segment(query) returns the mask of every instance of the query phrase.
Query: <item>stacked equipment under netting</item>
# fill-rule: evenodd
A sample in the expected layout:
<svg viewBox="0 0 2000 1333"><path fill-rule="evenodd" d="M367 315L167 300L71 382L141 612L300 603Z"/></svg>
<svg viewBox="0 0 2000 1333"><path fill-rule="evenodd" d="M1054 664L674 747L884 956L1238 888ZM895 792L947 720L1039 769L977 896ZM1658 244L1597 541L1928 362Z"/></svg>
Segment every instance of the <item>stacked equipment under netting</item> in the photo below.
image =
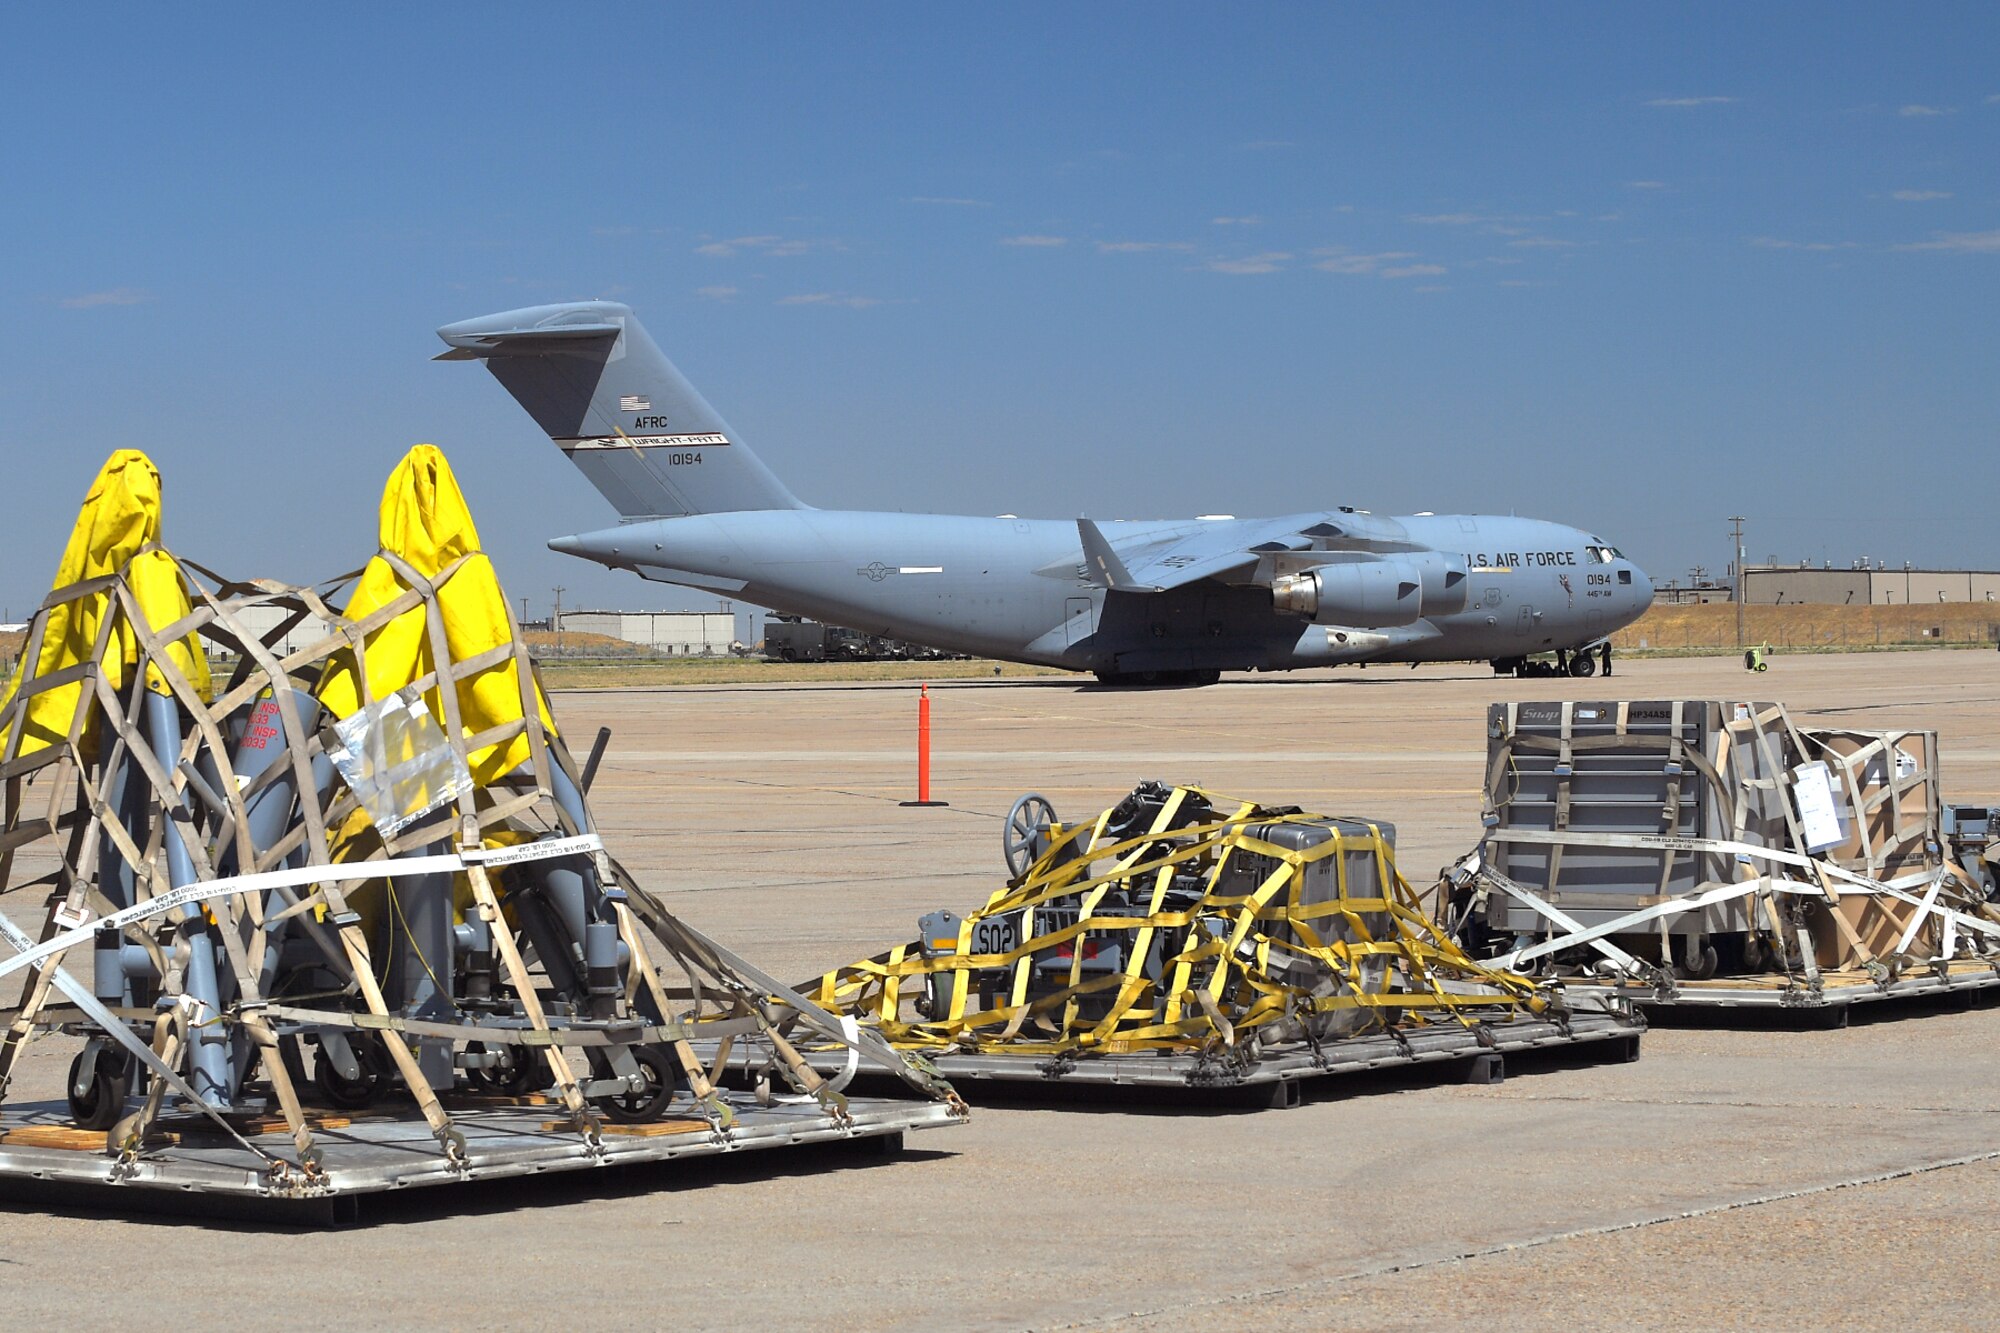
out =
<svg viewBox="0 0 2000 1333"><path fill-rule="evenodd" d="M879 1032L902 1051L919 1052L952 1077L1078 1078L1087 1081L1217 1086L1348 1068L1337 1052L1371 1042L1382 1049L1350 1067L1465 1055L1498 1048L1497 1034L1534 1032L1513 1049L1570 1040L1616 1035L1636 1054L1636 1027L1629 1013L1574 1015L1559 992L1473 961L1426 917L1394 864L1393 827L1225 798L1195 787L1148 783L1096 818L1065 827L1039 795L1017 802L1006 827L1011 881L975 913L935 912L921 919L919 939L820 977L813 998Z"/></svg>
<svg viewBox="0 0 2000 1333"><path fill-rule="evenodd" d="M1921 730L1873 731L1800 726L1780 703L1726 701L1585 701L1495 704L1489 710L1484 840L1439 885L1438 913L1462 942L1497 966L1600 983L1653 1002L1810 1006L2000 984L2000 920L1973 877L1951 859L1941 834L1936 733Z"/></svg>
<svg viewBox="0 0 2000 1333"><path fill-rule="evenodd" d="M721 1150L855 1130L846 1098L800 1058L784 1030L848 1044L840 1022L674 918L606 854L525 646L443 455L422 445L400 464L383 496L381 548L365 569L316 588L223 580L159 546L159 475L141 453L116 453L93 485L52 593L28 629L20 668L0 713L0 909L42 910L38 939L0 918L13 949L0 974L23 974L0 1041L0 1088L34 1038L59 1031L82 1040L69 1074L69 1138L45 1122L0 1134L0 1145L85 1146L91 1130L118 1164L105 1179L227 1188L216 1159L171 1158L174 1141L223 1142L253 1167L257 1194L297 1197L330 1188L365 1188L533 1169L536 1151L571 1149L581 1163L607 1160L606 1134L659 1127L679 1094L677 1128ZM798 1091L787 1126L741 1124L757 1108L718 1092L685 1038L694 1019L759 1048ZM434 1142L427 1167L405 1136L388 1154L351 1119L308 1110L307 1102L386 1111L409 1096ZM906 1080L934 1110L957 1107L949 1089L871 1036L852 1039L855 1054ZM266 1132L289 1133L287 1153Z"/></svg>

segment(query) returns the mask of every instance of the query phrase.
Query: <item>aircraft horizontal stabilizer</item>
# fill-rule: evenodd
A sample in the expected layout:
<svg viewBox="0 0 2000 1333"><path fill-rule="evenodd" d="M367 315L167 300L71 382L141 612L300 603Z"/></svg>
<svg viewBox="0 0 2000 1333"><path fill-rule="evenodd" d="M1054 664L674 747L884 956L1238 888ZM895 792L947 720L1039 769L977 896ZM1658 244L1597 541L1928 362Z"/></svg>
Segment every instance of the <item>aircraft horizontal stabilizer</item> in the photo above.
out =
<svg viewBox="0 0 2000 1333"><path fill-rule="evenodd" d="M606 323L591 323L476 330L472 332L450 334L448 339L453 344L447 351L434 356L434 360L473 360L513 354L539 354L552 350L547 344L554 342L615 338L623 331L621 325Z"/></svg>

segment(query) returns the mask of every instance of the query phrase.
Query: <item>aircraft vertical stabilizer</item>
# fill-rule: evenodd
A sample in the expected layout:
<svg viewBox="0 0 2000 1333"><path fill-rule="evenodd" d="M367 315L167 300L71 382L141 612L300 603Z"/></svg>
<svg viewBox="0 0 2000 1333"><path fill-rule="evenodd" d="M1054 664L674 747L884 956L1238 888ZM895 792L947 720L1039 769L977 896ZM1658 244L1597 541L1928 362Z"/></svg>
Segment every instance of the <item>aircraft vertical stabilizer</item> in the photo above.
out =
<svg viewBox="0 0 2000 1333"><path fill-rule="evenodd" d="M753 510L804 508L661 353L627 306L603 301L524 308L447 325L437 331L451 349L438 359L481 360L624 518L633 519Z"/></svg>

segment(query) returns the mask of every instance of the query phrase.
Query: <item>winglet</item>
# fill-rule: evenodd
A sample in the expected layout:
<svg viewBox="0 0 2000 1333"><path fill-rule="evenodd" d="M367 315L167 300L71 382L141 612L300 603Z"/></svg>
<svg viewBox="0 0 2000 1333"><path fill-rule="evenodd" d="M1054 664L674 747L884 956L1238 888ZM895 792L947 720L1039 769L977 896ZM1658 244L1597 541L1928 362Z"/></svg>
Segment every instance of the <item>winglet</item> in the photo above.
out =
<svg viewBox="0 0 2000 1333"><path fill-rule="evenodd" d="M1136 583L1124 564L1097 526L1086 517L1079 517L1078 525L1086 567L1092 582L1111 590L1126 592L1160 592L1157 586Z"/></svg>

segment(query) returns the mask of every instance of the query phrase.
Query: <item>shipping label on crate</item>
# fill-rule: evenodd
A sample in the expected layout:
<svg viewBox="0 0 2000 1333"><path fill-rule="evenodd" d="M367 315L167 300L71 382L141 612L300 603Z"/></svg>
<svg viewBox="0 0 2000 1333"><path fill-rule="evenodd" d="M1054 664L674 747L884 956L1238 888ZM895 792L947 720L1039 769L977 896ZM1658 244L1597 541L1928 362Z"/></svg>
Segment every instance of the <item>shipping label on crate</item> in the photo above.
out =
<svg viewBox="0 0 2000 1333"><path fill-rule="evenodd" d="M1845 839L1834 794L1830 768L1824 761L1813 761L1793 768L1793 790L1808 854L1815 854L1839 845Z"/></svg>

